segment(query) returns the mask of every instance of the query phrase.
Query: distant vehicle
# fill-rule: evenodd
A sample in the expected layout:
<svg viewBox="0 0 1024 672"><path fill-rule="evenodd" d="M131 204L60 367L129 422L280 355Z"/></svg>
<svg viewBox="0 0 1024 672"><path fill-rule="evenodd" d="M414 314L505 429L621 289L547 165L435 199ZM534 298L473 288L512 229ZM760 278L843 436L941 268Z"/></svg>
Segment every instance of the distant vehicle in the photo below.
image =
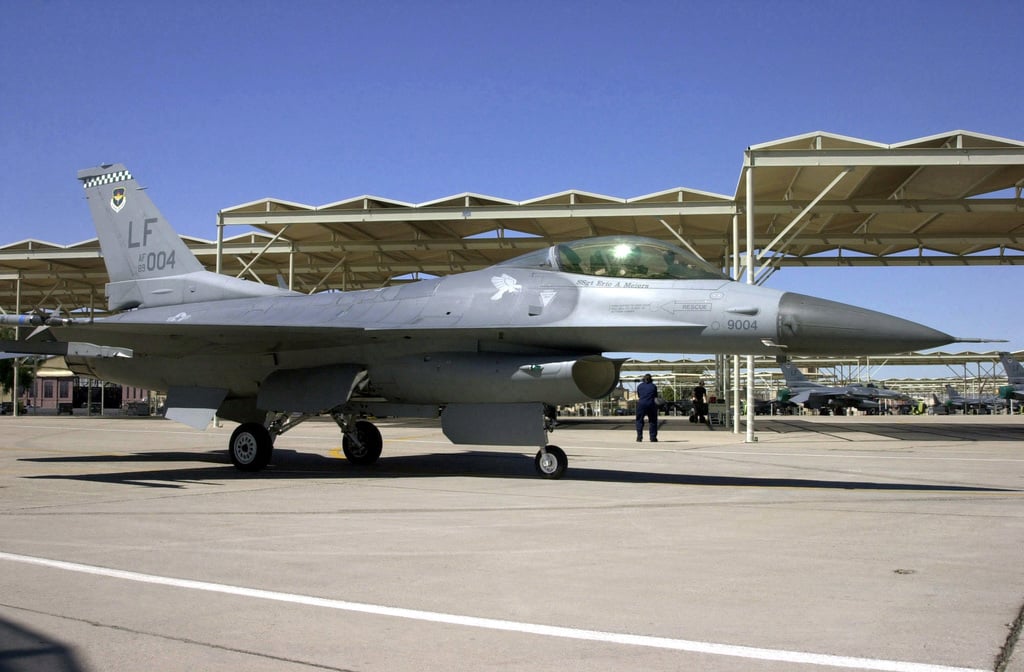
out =
<svg viewBox="0 0 1024 672"><path fill-rule="evenodd" d="M541 476L558 479L568 466L564 450L547 443L544 406L599 400L617 385L622 361L604 356L609 352L760 354L881 354L941 346L961 339L901 318L813 297L734 281L696 255L664 241L627 235L580 240L545 247L485 269L378 289L309 295L205 271L123 164L79 171L111 281L105 286L112 317L93 320L2 315L0 324L48 327L8 348L37 346L39 354L61 354L75 373L167 393L167 418L205 429L215 415L239 423L229 442L229 456L239 470L256 471L270 463L275 438L313 416L330 415L342 429L344 454L352 464L373 464L382 453L382 434L366 416L440 417L444 434L456 444L540 446L534 463Z"/></svg>

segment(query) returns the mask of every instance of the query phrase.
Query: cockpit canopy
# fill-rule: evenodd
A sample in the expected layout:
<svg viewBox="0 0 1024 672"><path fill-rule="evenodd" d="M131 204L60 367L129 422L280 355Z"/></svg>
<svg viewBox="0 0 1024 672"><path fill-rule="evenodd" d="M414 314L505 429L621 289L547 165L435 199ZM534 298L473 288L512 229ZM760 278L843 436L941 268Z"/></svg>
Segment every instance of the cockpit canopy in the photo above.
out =
<svg viewBox="0 0 1024 672"><path fill-rule="evenodd" d="M635 236L609 236L578 240L535 251L503 262L497 265L524 268L540 268L590 276L617 278L690 280L695 279L729 279L716 268L680 247L659 240Z"/></svg>

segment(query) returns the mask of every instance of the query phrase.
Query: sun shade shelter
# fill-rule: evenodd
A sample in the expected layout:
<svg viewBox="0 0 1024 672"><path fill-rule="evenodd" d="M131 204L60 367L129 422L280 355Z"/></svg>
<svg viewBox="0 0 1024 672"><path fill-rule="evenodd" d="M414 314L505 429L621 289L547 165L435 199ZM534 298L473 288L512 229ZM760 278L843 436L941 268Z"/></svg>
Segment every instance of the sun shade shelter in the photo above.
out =
<svg viewBox="0 0 1024 672"><path fill-rule="evenodd" d="M272 236L265 254L292 255L292 267L276 266L296 289L330 287L347 289L380 286L414 274L443 274L481 268L532 249L575 238L626 233L682 241L717 266L734 269L747 246L748 219L760 277L780 267L840 265L979 265L1024 263L1024 142L960 131L890 145L818 132L748 147L736 192L732 197L683 187L627 199L571 190L518 202L468 192L416 205L367 195L316 207L267 198L220 211L218 237L224 242L221 271L232 272L241 261L232 257L224 232L235 226L250 226Z"/></svg>
<svg viewBox="0 0 1024 672"><path fill-rule="evenodd" d="M797 266L1024 265L1024 142L965 131L954 131L890 145L818 131L746 148L736 190L732 196L683 187L627 198L570 190L522 201L466 192L417 204L377 196L359 196L317 206L269 198L225 208L219 214L215 241L186 237L185 242L208 268L266 283L282 283L303 292L368 288L481 268L539 248L576 238L632 233L680 243L739 278L751 259L754 280L760 282L777 269ZM4 312L105 310L106 273L96 238L68 245L26 239L0 246L0 307Z"/></svg>

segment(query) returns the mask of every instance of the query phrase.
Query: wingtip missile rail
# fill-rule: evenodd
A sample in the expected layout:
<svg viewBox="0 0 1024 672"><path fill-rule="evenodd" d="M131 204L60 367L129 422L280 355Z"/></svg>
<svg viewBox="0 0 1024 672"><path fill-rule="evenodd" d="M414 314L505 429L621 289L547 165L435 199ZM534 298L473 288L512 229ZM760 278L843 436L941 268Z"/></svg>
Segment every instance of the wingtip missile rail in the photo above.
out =
<svg viewBox="0 0 1024 672"><path fill-rule="evenodd" d="M0 315L0 326L28 327L49 326L66 326L74 324L75 320L71 318L56 317L37 314L27 314L25 315Z"/></svg>

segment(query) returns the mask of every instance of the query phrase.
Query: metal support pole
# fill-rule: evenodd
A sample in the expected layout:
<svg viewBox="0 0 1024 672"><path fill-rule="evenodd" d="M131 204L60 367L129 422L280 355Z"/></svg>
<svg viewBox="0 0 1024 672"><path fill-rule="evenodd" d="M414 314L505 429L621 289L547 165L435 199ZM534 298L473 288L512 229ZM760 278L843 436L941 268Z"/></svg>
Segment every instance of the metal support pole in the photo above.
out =
<svg viewBox="0 0 1024 672"><path fill-rule="evenodd" d="M13 417L19 416L18 409L19 370L21 361L19 358L14 358L13 363L12 405L12 413ZM20 274L16 281L16 305L15 314L20 316L21 312L21 279ZM18 327L14 327L15 335L15 340L20 340L20 331Z"/></svg>
<svg viewBox="0 0 1024 672"><path fill-rule="evenodd" d="M747 284L754 284L754 190L753 165L747 166L746 179L746 239ZM750 443L756 441L754 430L754 386L755 382L754 355L747 355L747 392L746 396L747 412L747 425L745 442Z"/></svg>
<svg viewBox="0 0 1024 672"><path fill-rule="evenodd" d="M222 213L218 211L217 222L217 236L215 262L215 270L219 275L222 271L222 263L224 239L224 222Z"/></svg>
<svg viewBox="0 0 1024 672"><path fill-rule="evenodd" d="M294 290L295 262L295 256L294 243L288 253L289 262L288 277L288 290Z"/></svg>
<svg viewBox="0 0 1024 672"><path fill-rule="evenodd" d="M741 412L740 393L741 389L740 370L740 358L735 354L732 358L732 377L733 383L732 396L733 412L732 427L733 434L738 434L740 430ZM738 280L740 276L739 237L739 214L735 213L733 217L732 244L732 276L734 280Z"/></svg>
<svg viewBox="0 0 1024 672"><path fill-rule="evenodd" d="M732 418L729 410L731 399L731 376L729 368L730 359L725 355L720 353L716 357L717 395L717 402L724 404L725 412L720 415L719 421L723 427L727 428L732 425ZM721 265L721 270L724 274L729 275L729 251L728 244L726 244Z"/></svg>

